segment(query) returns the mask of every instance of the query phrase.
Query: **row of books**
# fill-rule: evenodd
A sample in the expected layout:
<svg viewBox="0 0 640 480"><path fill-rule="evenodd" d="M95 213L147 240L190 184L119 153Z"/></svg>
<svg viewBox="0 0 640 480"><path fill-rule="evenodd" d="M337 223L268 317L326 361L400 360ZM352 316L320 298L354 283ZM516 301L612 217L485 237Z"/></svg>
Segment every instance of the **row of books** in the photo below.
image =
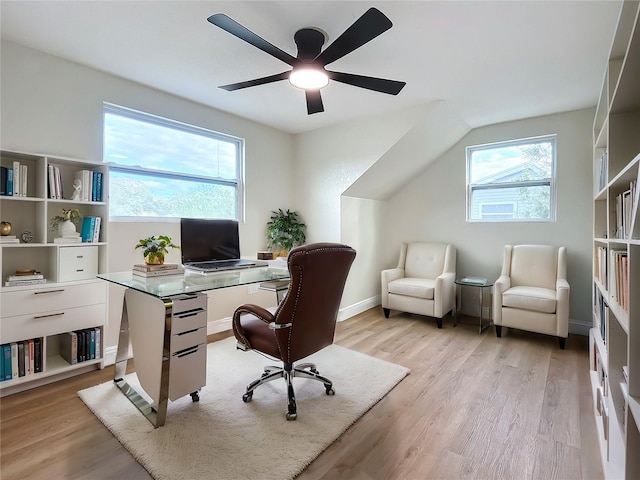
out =
<svg viewBox="0 0 640 480"><path fill-rule="evenodd" d="M59 350L60 356L70 364L74 365L78 363L101 358L101 329L97 327L95 328L85 329L64 333L60 335Z"/></svg>
<svg viewBox="0 0 640 480"><path fill-rule="evenodd" d="M16 196L27 197L28 166L21 164L17 161L13 161L12 165L8 167L0 166L0 195L9 196Z"/></svg>
<svg viewBox="0 0 640 480"><path fill-rule="evenodd" d="M602 288L607 289L607 272L608 248L604 246L598 246L595 252L594 271L595 277L599 282L602 286Z"/></svg>
<svg viewBox="0 0 640 480"><path fill-rule="evenodd" d="M616 220L616 225L615 238L622 239L626 239L630 238L633 209L633 205L638 194L637 187L637 180L630 182L630 188L627 190L616 196L615 202Z"/></svg>
<svg viewBox="0 0 640 480"><path fill-rule="evenodd" d="M146 278L171 275L180 275L184 274L184 267L179 264L167 264L157 265L137 264L132 268L132 273L134 276Z"/></svg>
<svg viewBox="0 0 640 480"><path fill-rule="evenodd" d="M41 272L34 272L26 275L22 274L10 275L6 278L5 285L6 287L15 286L19 286L39 284L43 284L47 282L44 276Z"/></svg>
<svg viewBox="0 0 640 480"><path fill-rule="evenodd" d="M81 233L79 238L81 242L86 243L95 243L99 242L100 231L101 227L101 217L95 216L84 216L82 222Z"/></svg>
<svg viewBox="0 0 640 480"><path fill-rule="evenodd" d="M611 277L609 287L609 291L610 297L618 303L622 309L628 312L629 310L629 301L628 254L626 250L610 250L611 260L610 265Z"/></svg>
<svg viewBox="0 0 640 480"><path fill-rule="evenodd" d="M42 338L37 338L0 345L0 380L5 381L31 375L42 372L43 365L42 362L43 357L42 342Z"/></svg>

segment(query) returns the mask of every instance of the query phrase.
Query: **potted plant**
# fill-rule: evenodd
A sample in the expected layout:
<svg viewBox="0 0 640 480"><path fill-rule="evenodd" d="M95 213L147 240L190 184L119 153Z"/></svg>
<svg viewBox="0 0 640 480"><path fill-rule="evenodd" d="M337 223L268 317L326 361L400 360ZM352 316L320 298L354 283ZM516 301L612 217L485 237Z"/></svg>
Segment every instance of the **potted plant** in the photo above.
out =
<svg viewBox="0 0 640 480"><path fill-rule="evenodd" d="M53 217L50 221L50 229L53 231L57 230L61 237L66 237L75 236L76 232L76 225L81 221L82 217L80 212L76 207L71 209L62 209L62 213Z"/></svg>
<svg viewBox="0 0 640 480"><path fill-rule="evenodd" d="M286 256L293 247L304 244L306 237L305 231L306 225L300 220L299 215L296 211L278 209L278 211L272 211L271 219L267 224L267 237L268 247L273 250L275 248L280 248L279 256Z"/></svg>
<svg viewBox="0 0 640 480"><path fill-rule="evenodd" d="M171 238L165 235L161 235L157 236L152 236L144 239L140 239L134 249L143 248L143 252L145 263L150 265L157 264L163 264L164 262L165 254L169 252L168 248L180 249L178 245L173 244Z"/></svg>

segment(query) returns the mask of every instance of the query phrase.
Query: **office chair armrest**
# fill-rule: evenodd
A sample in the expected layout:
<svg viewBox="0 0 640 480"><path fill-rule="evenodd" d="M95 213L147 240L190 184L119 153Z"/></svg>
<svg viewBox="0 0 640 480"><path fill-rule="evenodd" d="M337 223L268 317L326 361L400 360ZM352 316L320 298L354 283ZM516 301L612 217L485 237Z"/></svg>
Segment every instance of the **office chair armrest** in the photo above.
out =
<svg viewBox="0 0 640 480"><path fill-rule="evenodd" d="M242 349L251 349L253 348L248 340L243 333L243 329L241 323L241 316L244 314L250 314L262 321L266 323L270 323L274 320L274 315L266 309L258 305L250 304L243 304L235 309L232 319L232 329L236 338L245 348Z"/></svg>

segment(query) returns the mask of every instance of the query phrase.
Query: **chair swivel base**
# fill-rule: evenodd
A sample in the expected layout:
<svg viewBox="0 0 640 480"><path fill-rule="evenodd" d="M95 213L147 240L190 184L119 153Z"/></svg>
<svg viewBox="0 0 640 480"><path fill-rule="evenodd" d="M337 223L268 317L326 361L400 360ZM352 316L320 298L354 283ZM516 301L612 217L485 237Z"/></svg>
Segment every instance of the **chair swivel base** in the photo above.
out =
<svg viewBox="0 0 640 480"><path fill-rule="evenodd" d="M315 380L323 383L327 395L335 395L332 381L327 378L320 375L316 368L316 365L311 363L305 363L295 366L285 363L283 367L273 366L266 366L262 375L247 386L246 391L242 398L245 403L250 402L252 399L254 390L261 385L283 377L287 383L288 403L288 407L286 415L286 420L295 420L297 417L297 409L292 381L293 377L300 377Z"/></svg>

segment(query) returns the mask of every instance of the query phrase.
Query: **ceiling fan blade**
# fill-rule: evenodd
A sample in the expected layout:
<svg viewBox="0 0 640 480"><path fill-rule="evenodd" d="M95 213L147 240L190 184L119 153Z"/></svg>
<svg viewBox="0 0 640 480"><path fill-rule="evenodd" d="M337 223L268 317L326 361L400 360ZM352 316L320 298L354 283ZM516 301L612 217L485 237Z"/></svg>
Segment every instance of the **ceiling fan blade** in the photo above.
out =
<svg viewBox="0 0 640 480"><path fill-rule="evenodd" d="M308 114L310 115L315 113L319 113L324 111L320 90L305 90L307 105Z"/></svg>
<svg viewBox="0 0 640 480"><path fill-rule="evenodd" d="M322 52L316 59L323 66L331 63L350 53L366 43L370 41L387 30L392 27L392 22L380 11L373 7L368 10L341 35Z"/></svg>
<svg viewBox="0 0 640 480"><path fill-rule="evenodd" d="M215 14L206 19L211 23L221 28L231 34L269 54L289 65L294 66L297 62L296 58L273 45L224 14Z"/></svg>
<svg viewBox="0 0 640 480"><path fill-rule="evenodd" d="M247 81L226 85L218 87L229 91L233 91L249 87L251 87L283 80L288 79L291 72L292 71L289 71L269 76Z"/></svg>
<svg viewBox="0 0 640 480"><path fill-rule="evenodd" d="M387 94L396 95L401 91L406 84L405 82L353 74L339 72L327 71L330 79L343 83Z"/></svg>

